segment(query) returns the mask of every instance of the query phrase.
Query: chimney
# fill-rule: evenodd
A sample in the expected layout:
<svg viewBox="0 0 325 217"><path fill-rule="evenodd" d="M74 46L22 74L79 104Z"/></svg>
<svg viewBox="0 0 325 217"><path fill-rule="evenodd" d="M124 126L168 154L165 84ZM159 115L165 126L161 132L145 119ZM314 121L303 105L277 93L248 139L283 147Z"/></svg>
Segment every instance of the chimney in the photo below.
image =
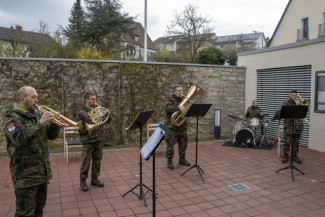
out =
<svg viewBox="0 0 325 217"><path fill-rule="evenodd" d="M20 32L22 31L22 26L18 25L17 26L16 24L15 29Z"/></svg>

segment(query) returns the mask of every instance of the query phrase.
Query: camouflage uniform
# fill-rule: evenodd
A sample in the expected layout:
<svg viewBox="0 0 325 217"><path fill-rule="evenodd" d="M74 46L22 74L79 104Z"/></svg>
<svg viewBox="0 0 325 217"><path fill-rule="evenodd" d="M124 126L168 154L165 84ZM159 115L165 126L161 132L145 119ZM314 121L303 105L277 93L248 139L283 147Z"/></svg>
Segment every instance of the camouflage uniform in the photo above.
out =
<svg viewBox="0 0 325 217"><path fill-rule="evenodd" d="M188 141L187 134L187 122L184 122L184 124L178 127L172 125L171 121L171 117L174 112L179 111L180 111L178 107L182 100L182 98L178 97L174 94L173 94L167 98L166 107L165 105L166 116L166 120L165 124L170 130L166 137L167 146L166 155L167 158L173 158L174 154L174 145L178 142L179 157L181 158L185 158L186 154L186 150Z"/></svg>
<svg viewBox="0 0 325 217"><path fill-rule="evenodd" d="M295 118L293 121L290 117L290 119L284 119L284 130L283 128L284 133L284 137L285 141L284 148L283 150L284 154L288 154L288 153L290 149L290 145L293 144L293 156L296 156L299 151L299 143L301 135L303 131L303 124L302 119ZM294 100L293 100L289 99L283 102L283 106L297 106ZM294 129L293 127L294 124Z"/></svg>
<svg viewBox="0 0 325 217"><path fill-rule="evenodd" d="M43 216L43 209L46 203L47 191L47 184L52 177L49 158L49 152L46 144L48 140L52 140L58 137L60 129L58 125L50 123L43 125L39 123L42 113L37 110L30 112L26 110L17 103L14 103L6 112L3 124L3 128L6 138L7 146L7 150L10 157L10 170L15 191L16 199L16 211L15 216Z"/></svg>
<svg viewBox="0 0 325 217"><path fill-rule="evenodd" d="M245 116L248 119L256 118L261 119L265 118L263 117L265 116L259 114L263 112L262 111L259 107L257 107L252 106L248 108L246 113Z"/></svg>
<svg viewBox="0 0 325 217"><path fill-rule="evenodd" d="M82 164L80 170L80 180L86 180L88 177L88 173L92 159L92 166L91 175L92 179L97 179L100 175L100 166L103 154L103 132L104 134L103 125L93 130L90 135L86 128L85 123L90 124L94 124L88 114L92 110L86 106L83 106L81 110L79 111L78 116L78 121L83 121L83 126L79 129L80 136L80 140L83 144L82 157ZM108 123L112 120L110 116L109 119L106 123Z"/></svg>

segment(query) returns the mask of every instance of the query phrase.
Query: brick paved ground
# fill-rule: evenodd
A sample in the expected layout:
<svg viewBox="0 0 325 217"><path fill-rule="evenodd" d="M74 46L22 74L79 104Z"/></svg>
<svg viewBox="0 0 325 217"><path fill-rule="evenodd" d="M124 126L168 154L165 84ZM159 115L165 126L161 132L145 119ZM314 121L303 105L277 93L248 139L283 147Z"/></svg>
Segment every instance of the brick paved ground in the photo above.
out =
<svg viewBox="0 0 325 217"><path fill-rule="evenodd" d="M289 164L282 164L276 154L276 150L259 150L229 147L222 146L222 141L199 143L198 165L204 170L203 176L206 181L202 181L196 168L192 169L183 176L180 175L188 168L177 165L178 157L174 159L176 167L174 171L166 168L166 160L162 146L158 149L156 160L156 190L158 194L156 204L156 216L193 216L197 217L214 216L316 216L325 216L325 154L305 148L301 148L300 156L303 161L303 165L295 165L306 174L304 176L294 169L295 182L292 182L291 170L284 170L278 173L274 172ZM148 206L144 206L144 201L131 193L122 198L122 195L139 183L139 153L137 149L130 149L126 150L119 150L105 151L102 166L101 180L105 183L105 188L90 187L89 192L82 192L79 188L79 170L81 159L79 152L71 155L69 164L67 164L62 154L54 155L50 157L53 173L53 178L49 186L48 200L45 210L45 217L70 216L108 217L123 216L139 216L143 217L152 216L152 196L150 192L146 196ZM0 217L14 216L15 200L9 169L9 158L0 158ZM152 189L152 159L143 162L143 183ZM249 187L248 191L236 192L227 185L241 183ZM188 150L188 159L191 163L195 162L195 144L190 144ZM139 193L139 187L134 192Z"/></svg>

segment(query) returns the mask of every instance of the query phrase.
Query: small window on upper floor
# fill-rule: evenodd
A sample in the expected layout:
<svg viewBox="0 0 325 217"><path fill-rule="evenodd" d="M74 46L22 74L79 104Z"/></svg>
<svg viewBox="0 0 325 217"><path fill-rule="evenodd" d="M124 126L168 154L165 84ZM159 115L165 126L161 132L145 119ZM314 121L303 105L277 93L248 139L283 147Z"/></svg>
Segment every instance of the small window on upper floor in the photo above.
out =
<svg viewBox="0 0 325 217"><path fill-rule="evenodd" d="M319 30L318 28L319 31L319 35L318 33L319 37L324 37L325 35L325 12L323 13L322 14L322 20L320 25L319 23Z"/></svg>
<svg viewBox="0 0 325 217"><path fill-rule="evenodd" d="M298 40L308 39L309 35L308 19L309 18L303 18L305 19L301 19L301 25L299 30L298 28Z"/></svg>
<svg viewBox="0 0 325 217"><path fill-rule="evenodd" d="M134 39L137 43L139 41L139 37L140 36L136 35L135 34Z"/></svg>

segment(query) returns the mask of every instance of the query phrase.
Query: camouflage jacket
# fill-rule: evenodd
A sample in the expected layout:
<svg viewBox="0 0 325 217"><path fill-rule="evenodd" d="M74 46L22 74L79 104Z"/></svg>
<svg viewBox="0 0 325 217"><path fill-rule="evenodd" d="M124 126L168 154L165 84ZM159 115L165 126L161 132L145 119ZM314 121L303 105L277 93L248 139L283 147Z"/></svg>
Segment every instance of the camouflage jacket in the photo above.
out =
<svg viewBox="0 0 325 217"><path fill-rule="evenodd" d="M263 119L264 117L264 115L260 115L261 112L262 114L262 110L258 107L256 107L252 106L248 108L246 113L245 116L248 119L256 118Z"/></svg>
<svg viewBox="0 0 325 217"><path fill-rule="evenodd" d="M283 128L284 133L291 134L301 134L303 131L303 122L301 118L295 118L294 120L292 119L284 119L284 126L283 124L284 130ZM289 97L289 99L283 102L283 106L298 106L293 99L292 101ZM294 129L293 127L294 124Z"/></svg>
<svg viewBox="0 0 325 217"><path fill-rule="evenodd" d="M166 102L165 110L166 114L166 120L165 124L168 128L173 129L177 129L177 127L172 124L171 121L171 117L174 112L179 111L179 105L182 101L183 99L180 97L178 97L174 94L170 95L172 96L167 97ZM179 127L182 127L183 129L187 129L187 123L186 120L184 124Z"/></svg>
<svg viewBox="0 0 325 217"><path fill-rule="evenodd" d="M7 150L10 157L10 170L13 182L15 188L25 188L42 184L47 182L52 178L52 174L50 166L48 146L46 145L48 140L52 140L58 137L61 128L57 125L50 123L43 125L39 123L42 113L37 110L33 112L28 112L17 103L14 103L6 112L3 124L3 128L6 138L7 146Z"/></svg>
<svg viewBox="0 0 325 217"><path fill-rule="evenodd" d="M79 130L80 136L80 141L84 144L97 142L105 140L104 139L103 135L104 133L103 125L102 125L94 129L90 134L86 128L86 123L89 124L93 124L93 123L89 115L87 114L92 110L85 105L81 108L81 109L78 114L78 121L82 121L82 126ZM111 117L110 116L108 120L105 124L109 123L111 121ZM94 106L97 107L97 106L98 105Z"/></svg>

